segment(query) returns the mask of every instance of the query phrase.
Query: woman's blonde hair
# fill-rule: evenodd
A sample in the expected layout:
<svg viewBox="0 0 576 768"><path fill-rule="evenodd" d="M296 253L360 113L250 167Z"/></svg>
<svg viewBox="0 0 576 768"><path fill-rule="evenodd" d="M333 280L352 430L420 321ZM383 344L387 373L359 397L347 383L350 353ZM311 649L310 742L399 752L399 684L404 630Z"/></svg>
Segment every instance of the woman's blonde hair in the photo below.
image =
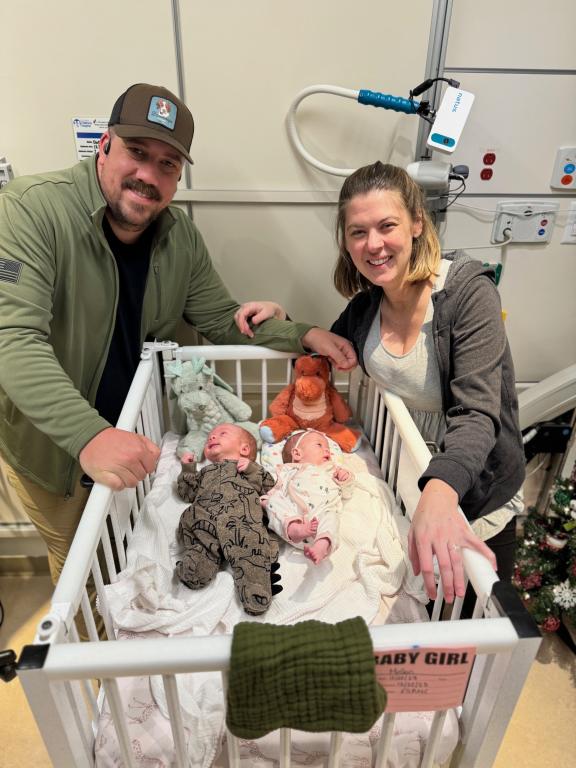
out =
<svg viewBox="0 0 576 768"><path fill-rule="evenodd" d="M424 195L421 188L403 168L377 161L373 164L359 168L346 179L340 191L336 224L336 236L339 252L334 272L334 284L339 293L348 298L371 287L370 281L358 272L346 248L345 241L345 226L347 205L356 196L382 190L397 192L412 221L422 221L422 233L414 239L407 278L410 283L426 280L438 272L441 255L440 243L433 223L425 207Z"/></svg>

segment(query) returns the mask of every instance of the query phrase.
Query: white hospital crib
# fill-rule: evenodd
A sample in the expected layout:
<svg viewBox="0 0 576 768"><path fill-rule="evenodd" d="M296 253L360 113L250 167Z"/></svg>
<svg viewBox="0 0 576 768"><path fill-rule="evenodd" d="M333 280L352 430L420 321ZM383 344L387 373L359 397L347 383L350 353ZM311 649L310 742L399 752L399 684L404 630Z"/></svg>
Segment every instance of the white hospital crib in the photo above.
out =
<svg viewBox="0 0 576 768"><path fill-rule="evenodd" d="M15 667L52 761L59 768L86 768L95 764L94 750L98 719L106 699L113 719L125 767L140 765L133 753L116 679L140 675L160 675L164 685L174 745L174 765L183 768L189 764L175 675L194 672L221 672L225 691L232 636L194 637L115 641L96 550L103 551L109 580L113 581L126 562L126 552L139 511L150 484L149 478L136 489L115 493L98 484L94 486L53 598L49 613L40 621L34 643L24 648ZM422 647L474 647L477 653L459 716L460 741L452 757L451 766L486 768L492 764L542 638L511 586L500 583L485 559L471 551L463 552L466 572L478 599L471 619L459 619L462 600L457 599L448 619L440 586L430 622L370 627L375 650ZM290 381L292 355L255 347L180 347L171 343L147 344L117 426L147 435L159 443L165 431L161 357L165 361L199 355L218 366L227 359L227 380L235 379L235 394L246 399L246 368L258 379L263 418L271 395L270 371L281 367L280 387ZM356 373L350 377L348 397L357 421L361 424L379 462L384 479L389 483L403 512L411 516L419 498L417 479L431 455L400 399L379 390L366 378ZM84 585L92 572L109 641L100 643ZM384 767L393 736L394 714L385 714L375 765ZM435 713L421 766L434 766L434 754L445 713ZM279 766L290 767L290 730L282 729L279 740ZM340 734L331 734L329 767L344 766L339 756ZM238 741L228 732L226 742L228 766L238 766ZM80 642L74 618L80 609L91 641Z"/></svg>

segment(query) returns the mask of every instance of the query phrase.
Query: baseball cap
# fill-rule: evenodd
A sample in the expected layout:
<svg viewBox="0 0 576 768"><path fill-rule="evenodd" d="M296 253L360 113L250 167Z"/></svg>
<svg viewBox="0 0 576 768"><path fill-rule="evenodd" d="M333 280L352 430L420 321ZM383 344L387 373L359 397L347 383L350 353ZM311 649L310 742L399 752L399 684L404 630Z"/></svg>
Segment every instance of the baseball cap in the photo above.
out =
<svg viewBox="0 0 576 768"><path fill-rule="evenodd" d="M190 110L181 100L166 88L139 82L131 86L116 100L110 118L109 127L113 126L117 135L123 138L148 138L160 140L175 148L191 163L193 162L189 153L194 131L194 122Z"/></svg>

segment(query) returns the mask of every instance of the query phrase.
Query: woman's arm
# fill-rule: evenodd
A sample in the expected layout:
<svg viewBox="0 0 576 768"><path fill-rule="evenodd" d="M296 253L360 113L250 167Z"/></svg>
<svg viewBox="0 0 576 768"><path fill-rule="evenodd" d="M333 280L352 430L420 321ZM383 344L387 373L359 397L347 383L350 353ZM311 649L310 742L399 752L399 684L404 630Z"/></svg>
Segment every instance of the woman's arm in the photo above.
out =
<svg viewBox="0 0 576 768"><path fill-rule="evenodd" d="M502 365L507 343L501 312L500 298L490 278L482 276L469 282L456 309L451 335L451 373L448 392L444 395L446 415L446 431L443 441L443 450L433 456L429 466L420 479L421 490L431 477L442 479L456 491L460 499L472 488L486 464L487 459L494 446L501 427Z"/></svg>
<svg viewBox="0 0 576 768"><path fill-rule="evenodd" d="M445 598L448 603L453 602L454 596L463 597L465 592L465 580L462 556L462 547L474 549L489 559L492 567L496 569L496 559L491 549L475 535L458 508L459 499L455 490L441 479L430 479L425 486L413 517L408 539L409 555L415 575L422 574L427 594L433 600L436 596L436 588L433 561L434 554L436 555Z"/></svg>
<svg viewBox="0 0 576 768"><path fill-rule="evenodd" d="M422 495L413 518L409 539L409 554L415 573L422 573L428 594L433 599L436 595L432 556L436 555L446 599L450 603L455 596L463 596L465 583L461 551L463 547L474 549L488 558L494 568L497 561L488 546L475 535L458 509L458 504L478 479L495 444L500 427L502 364L507 344L501 313L499 296L492 281L483 276L470 281L462 293L455 314L450 338L451 372L448 392L444 394L447 427L441 452L434 455L419 481Z"/></svg>

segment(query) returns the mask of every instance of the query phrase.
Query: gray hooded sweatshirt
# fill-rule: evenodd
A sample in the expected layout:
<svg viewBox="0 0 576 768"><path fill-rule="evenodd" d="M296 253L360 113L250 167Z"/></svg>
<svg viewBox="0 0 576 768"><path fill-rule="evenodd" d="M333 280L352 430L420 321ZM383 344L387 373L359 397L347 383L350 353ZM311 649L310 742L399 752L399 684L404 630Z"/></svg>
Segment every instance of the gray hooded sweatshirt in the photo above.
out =
<svg viewBox="0 0 576 768"><path fill-rule="evenodd" d="M494 270L458 251L442 255L452 262L443 288L432 295L434 309L433 326L434 346L441 378L443 408L446 419L446 431L440 452L434 455L418 482L421 490L432 477L444 480L458 493L460 504L469 521L483 516L507 503L521 487L526 472L521 432L518 423L518 408L512 359L502 319L500 300L495 284ZM375 286L356 295L332 327L332 331L347 338L353 343L360 363L365 371L363 353L369 329L382 300L382 289Z"/></svg>

